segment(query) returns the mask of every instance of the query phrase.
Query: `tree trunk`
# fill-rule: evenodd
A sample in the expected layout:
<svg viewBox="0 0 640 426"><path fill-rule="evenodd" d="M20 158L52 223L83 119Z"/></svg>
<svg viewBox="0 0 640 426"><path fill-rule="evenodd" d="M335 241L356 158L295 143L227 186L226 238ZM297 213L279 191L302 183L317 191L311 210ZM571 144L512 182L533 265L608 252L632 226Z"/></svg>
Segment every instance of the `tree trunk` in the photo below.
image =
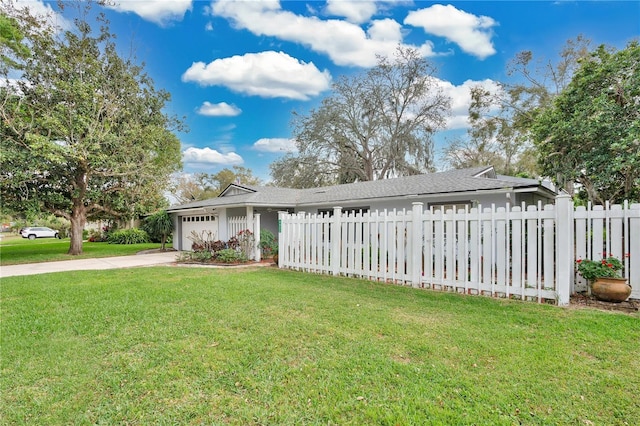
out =
<svg viewBox="0 0 640 426"><path fill-rule="evenodd" d="M84 206L75 202L70 220L71 224L70 235L70 246L68 254L73 255L77 255L82 254L83 248L83 232L86 221L86 210Z"/></svg>

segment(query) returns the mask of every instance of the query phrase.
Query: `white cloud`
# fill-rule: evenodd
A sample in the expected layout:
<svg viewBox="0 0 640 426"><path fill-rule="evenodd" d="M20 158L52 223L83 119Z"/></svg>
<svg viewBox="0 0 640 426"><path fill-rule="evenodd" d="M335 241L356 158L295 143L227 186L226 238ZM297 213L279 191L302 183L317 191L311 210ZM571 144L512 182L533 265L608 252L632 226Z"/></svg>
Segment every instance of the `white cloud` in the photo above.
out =
<svg viewBox="0 0 640 426"><path fill-rule="evenodd" d="M243 163L242 157L234 152L232 152L225 154L207 147L201 148L190 147L183 151L183 161L186 163L193 163L215 165L238 165Z"/></svg>
<svg viewBox="0 0 640 426"><path fill-rule="evenodd" d="M194 63L182 76L182 82L195 82L203 86L211 86L215 85L224 86L236 92L268 98L275 98L279 97L293 99L306 100L318 94L330 87L331 77L329 71L319 71L313 63L306 63L298 60L282 52L269 51L254 54L250 53L244 55L214 60L208 64L201 62Z"/></svg>
<svg viewBox="0 0 640 426"><path fill-rule="evenodd" d="M445 94L451 98L452 113L447 122L447 130L469 128L468 116L469 118L468 110L471 103L471 88L475 86L481 86L492 93L499 93L500 87L495 81L487 79L480 81L467 80L462 85L456 86L447 81L440 81L439 84Z"/></svg>
<svg viewBox="0 0 640 426"><path fill-rule="evenodd" d="M393 20L372 21L367 31L355 24L346 21L335 19L322 20L314 16L310 17L295 14L282 9L279 0L255 1L220 0L212 4L212 14L229 19L236 28L245 29L259 36L269 36L305 45L316 51L327 55L334 63L339 65L369 67L377 63L376 55L392 56L398 45L402 43L401 25ZM416 48L426 56L433 55L430 42L418 46L404 46Z"/></svg>
<svg viewBox="0 0 640 426"><path fill-rule="evenodd" d="M272 153L278 153L297 152L296 144L294 139L278 138L262 138L254 143L253 148L258 151Z"/></svg>
<svg viewBox="0 0 640 426"><path fill-rule="evenodd" d="M205 31L213 31L214 27L213 28L213 23L211 22L207 22L205 26Z"/></svg>
<svg viewBox="0 0 640 426"><path fill-rule="evenodd" d="M435 5L428 8L410 12L404 21L405 24L423 28L426 33L442 37L459 45L462 50L481 59L488 57L496 52L491 41L492 33L492 27L498 25L496 21L486 16L477 16L458 9L451 5Z"/></svg>
<svg viewBox="0 0 640 426"><path fill-rule="evenodd" d="M198 114L206 116L235 116L240 115L242 111L234 105L230 105L225 102L222 102L215 104L205 101L203 104L197 111Z"/></svg>
<svg viewBox="0 0 640 426"><path fill-rule="evenodd" d="M327 0L327 4L326 8L327 12L333 15L347 18L350 22L357 23L362 23L368 21L377 11L376 1L372 0L362 0L358 1L348 0Z"/></svg>
<svg viewBox="0 0 640 426"><path fill-rule="evenodd" d="M111 5L108 2L105 6L120 12L132 12L138 15L142 18L148 21L153 22L161 26L165 26L169 24L173 21L181 21L186 12L192 8L192 0L122 0Z"/></svg>
<svg viewBox="0 0 640 426"><path fill-rule="evenodd" d="M390 41L397 43L397 41L402 40L401 26L395 21L391 19L385 19L373 21L371 25L367 31L372 40L377 40L381 42L385 42Z"/></svg>

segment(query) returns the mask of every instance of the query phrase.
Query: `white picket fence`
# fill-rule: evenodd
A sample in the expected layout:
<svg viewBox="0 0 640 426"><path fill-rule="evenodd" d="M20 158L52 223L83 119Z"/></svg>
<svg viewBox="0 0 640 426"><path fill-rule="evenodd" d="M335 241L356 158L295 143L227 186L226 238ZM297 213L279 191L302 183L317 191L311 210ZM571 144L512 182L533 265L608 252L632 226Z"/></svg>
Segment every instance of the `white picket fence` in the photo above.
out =
<svg viewBox="0 0 640 426"><path fill-rule="evenodd" d="M261 261L260 240L260 229L261 225L260 214L254 214L251 222L248 220L246 216L233 216L227 218L227 234L229 238L238 236L239 232L244 231L248 229L252 231L254 236L254 243L252 249L248 251L247 255L252 259L257 261Z"/></svg>
<svg viewBox="0 0 640 426"><path fill-rule="evenodd" d="M474 208L456 211L424 210L422 203L414 203L412 210L354 213L346 214L337 206L331 215L279 213L279 266L306 271L358 277L468 294L478 294L543 301L552 300L561 305L569 304L570 293L586 289L586 284L575 272L575 260L587 258L600 259L604 253L611 253L625 260L624 274L633 286L632 297L640 297L640 217L640 204L586 208L574 208L570 196L560 195L555 205L517 206L510 208Z"/></svg>
<svg viewBox="0 0 640 426"><path fill-rule="evenodd" d="M227 231L229 237L235 236L241 231L247 229L248 225L247 216L234 216L227 218Z"/></svg>

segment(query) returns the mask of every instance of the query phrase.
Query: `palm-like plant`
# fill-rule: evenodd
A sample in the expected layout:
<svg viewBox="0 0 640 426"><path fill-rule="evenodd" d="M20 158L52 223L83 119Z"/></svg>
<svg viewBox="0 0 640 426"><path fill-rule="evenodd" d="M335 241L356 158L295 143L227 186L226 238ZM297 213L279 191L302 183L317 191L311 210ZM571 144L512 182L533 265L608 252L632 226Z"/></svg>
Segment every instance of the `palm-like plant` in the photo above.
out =
<svg viewBox="0 0 640 426"><path fill-rule="evenodd" d="M152 235L160 236L161 244L163 252L165 250L165 246L168 236L172 234L174 225L171 216L164 210L153 214L149 216L145 219L145 227L148 233Z"/></svg>

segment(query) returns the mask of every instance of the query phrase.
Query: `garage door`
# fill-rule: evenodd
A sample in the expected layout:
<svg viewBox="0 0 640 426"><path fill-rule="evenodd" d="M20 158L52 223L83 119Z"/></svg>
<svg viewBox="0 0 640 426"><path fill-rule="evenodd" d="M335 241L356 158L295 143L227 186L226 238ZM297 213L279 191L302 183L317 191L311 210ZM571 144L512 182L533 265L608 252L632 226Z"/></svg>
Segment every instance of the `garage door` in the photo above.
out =
<svg viewBox="0 0 640 426"><path fill-rule="evenodd" d="M192 236L192 232L196 232L199 236L206 232L212 232L212 238L217 240L218 230L218 222L214 215L194 215L190 216L181 216L182 226L182 233L181 250L190 250L193 242L189 237Z"/></svg>

